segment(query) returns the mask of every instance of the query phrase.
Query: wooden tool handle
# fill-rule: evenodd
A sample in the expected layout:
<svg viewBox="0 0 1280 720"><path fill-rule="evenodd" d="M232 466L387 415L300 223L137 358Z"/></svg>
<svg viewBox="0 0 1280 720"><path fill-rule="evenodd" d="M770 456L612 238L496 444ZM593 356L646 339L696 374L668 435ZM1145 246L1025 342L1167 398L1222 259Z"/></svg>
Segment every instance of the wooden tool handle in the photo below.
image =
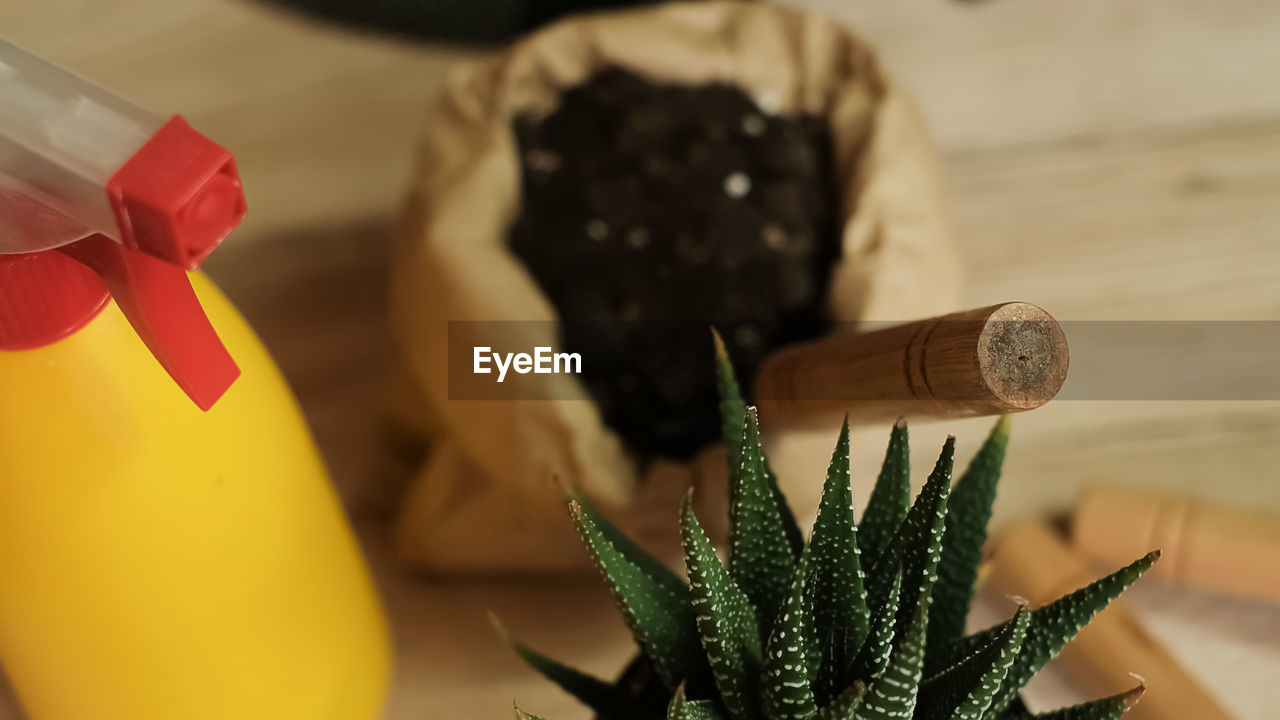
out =
<svg viewBox="0 0 1280 720"><path fill-rule="evenodd" d="M888 421L896 417L949 418L1015 413L1039 407L1052 398L1064 383L1068 367L1068 344L1060 325L1043 309L1027 303L1010 302L859 334L837 334L812 342L785 348L766 358L756 379L756 398L762 408L761 417L772 424L819 422L847 412L852 423Z"/></svg>
<svg viewBox="0 0 1280 720"><path fill-rule="evenodd" d="M1095 696L1112 695L1134 687L1133 673L1144 679L1147 690L1141 701L1126 715L1124 720L1231 720L1231 716L1186 672L1158 642L1143 630L1118 600L1092 620L1061 652L1058 666ZM986 591L994 597L1013 595L1027 598L1035 609L1090 583L1099 576L1051 529L1038 520L1020 522L1004 531L996 540ZM1125 559L1126 564L1142 554Z"/></svg>
<svg viewBox="0 0 1280 720"><path fill-rule="evenodd" d="M1110 565L1126 557L1135 557L1159 546L1165 555L1150 574L1181 584L1273 602L1280 602L1280 513L1231 508L1194 498L1154 490L1093 487L1081 492L1073 520L1073 542L1084 555Z"/></svg>

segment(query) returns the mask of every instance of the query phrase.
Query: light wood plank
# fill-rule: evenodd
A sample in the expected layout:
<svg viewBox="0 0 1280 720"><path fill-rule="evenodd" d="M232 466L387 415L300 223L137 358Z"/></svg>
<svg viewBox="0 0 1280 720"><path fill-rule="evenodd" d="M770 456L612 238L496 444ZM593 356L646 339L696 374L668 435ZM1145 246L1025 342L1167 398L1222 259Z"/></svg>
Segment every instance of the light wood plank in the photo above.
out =
<svg viewBox="0 0 1280 720"><path fill-rule="evenodd" d="M449 65L466 53L341 31L244 1L46 0L38 3L0 3L0 25L7 38L86 75L160 114L180 112L237 155L250 193L251 216L236 238L242 242L310 223L354 222L390 212L397 206L409 172L409 154L425 108ZM889 67L916 91L946 151L1000 148L1063 138L1094 138L1159 129L1212 128L1222 122L1257 122L1280 117L1280 55L1275 38L1280 28L1280 5L1266 0L1142 0L1120 4L1106 0L961 3L852 3L839 0L807 1L852 25L881 51Z"/></svg>

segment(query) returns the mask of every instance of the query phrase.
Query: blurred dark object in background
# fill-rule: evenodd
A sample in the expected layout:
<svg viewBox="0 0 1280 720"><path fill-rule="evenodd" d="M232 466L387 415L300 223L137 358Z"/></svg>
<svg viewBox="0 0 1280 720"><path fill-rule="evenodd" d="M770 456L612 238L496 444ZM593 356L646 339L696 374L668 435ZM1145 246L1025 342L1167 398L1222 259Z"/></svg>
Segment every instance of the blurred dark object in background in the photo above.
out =
<svg viewBox="0 0 1280 720"><path fill-rule="evenodd" d="M265 0L270 4L323 19L372 31L383 32L415 40L440 41L466 43L500 43L568 14L592 10L622 8L649 4L652 0Z"/></svg>

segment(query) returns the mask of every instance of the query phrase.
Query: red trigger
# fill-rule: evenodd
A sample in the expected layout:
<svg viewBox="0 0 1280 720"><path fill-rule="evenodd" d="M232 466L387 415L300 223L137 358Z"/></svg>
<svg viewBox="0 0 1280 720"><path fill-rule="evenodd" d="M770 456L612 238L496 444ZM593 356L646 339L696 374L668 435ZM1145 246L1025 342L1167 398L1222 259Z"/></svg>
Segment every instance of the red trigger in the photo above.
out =
<svg viewBox="0 0 1280 720"><path fill-rule="evenodd" d="M182 268L121 245L102 235L91 235L60 250L67 255L89 267L101 277L110 293L136 332L171 377L201 410L209 410L239 376L240 370L219 338L200 305L186 271Z"/></svg>

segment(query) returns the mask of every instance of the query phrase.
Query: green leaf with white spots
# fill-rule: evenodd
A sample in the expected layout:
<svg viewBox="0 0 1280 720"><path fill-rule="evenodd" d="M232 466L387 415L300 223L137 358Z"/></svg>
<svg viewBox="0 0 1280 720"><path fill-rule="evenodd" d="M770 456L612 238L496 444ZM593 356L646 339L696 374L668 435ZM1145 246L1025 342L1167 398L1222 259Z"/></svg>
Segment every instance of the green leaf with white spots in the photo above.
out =
<svg viewBox="0 0 1280 720"><path fill-rule="evenodd" d="M900 600L902 577L900 569L896 567L882 603L878 605L873 617L869 635L854 660L853 665L847 675L865 683L872 681L880 675L887 666L892 653L895 630L895 622Z"/></svg>
<svg viewBox="0 0 1280 720"><path fill-rule="evenodd" d="M701 652L697 628L692 608L688 600L673 597L669 590L630 560L607 539L593 518L576 502L570 501L570 511L580 535L611 591L615 602L640 649L650 660L668 688L674 690L682 681L703 675L706 669L706 661Z"/></svg>
<svg viewBox="0 0 1280 720"><path fill-rule="evenodd" d="M722 439L725 446L731 482L734 474L734 469L741 464L742 429L746 413L746 403L743 397L723 340L713 327L712 334L715 350L716 373L722 431Z"/></svg>
<svg viewBox="0 0 1280 720"><path fill-rule="evenodd" d="M907 425L904 419L899 419L893 428L883 463L859 526L859 540L864 557L869 563L868 567L874 566L886 549L901 523L906 518L911 501L910 470L910 456Z"/></svg>
<svg viewBox="0 0 1280 720"><path fill-rule="evenodd" d="M915 720L981 720L1001 686L1004 678L1020 651L1030 619L1030 610L1025 606L1021 606L1014 617L990 643L959 663L939 674L926 679L921 685Z"/></svg>
<svg viewBox="0 0 1280 720"><path fill-rule="evenodd" d="M715 349L717 382L722 430L722 439L725 446L729 475L730 501L736 498L741 481L743 434L743 428L746 421L746 405L722 339L713 327L712 332ZM794 558L798 558L804 546L803 535L772 470L766 458L761 458L763 473L774 503L782 519L784 530Z"/></svg>
<svg viewBox="0 0 1280 720"><path fill-rule="evenodd" d="M879 562L900 562L902 568L903 596L907 598L930 597L937 578L937 567L941 554L941 546L944 534L951 477L954 461L955 437L948 437L933 470ZM894 633L901 638L915 611L914 602L904 602L899 609ZM875 576L883 582L886 574L877 566ZM873 592L872 597L880 597L880 592Z"/></svg>
<svg viewBox="0 0 1280 720"><path fill-rule="evenodd" d="M756 720L759 716L757 709L757 690L761 670L762 654L760 631L757 619L749 600L722 565L696 517L690 496L685 502L682 512L682 539L690 583L692 603L703 647L710 665L715 683L728 714L734 720Z"/></svg>
<svg viewBox="0 0 1280 720"><path fill-rule="evenodd" d="M846 419L830 462L809 547L811 556L808 582L806 587L813 618L814 637L819 641L822 652L814 686L815 697L820 705L826 704L847 687L854 678L847 675L847 669L868 635L870 621L853 513L850 472L849 429Z"/></svg>
<svg viewBox="0 0 1280 720"><path fill-rule="evenodd" d="M942 555L938 567L938 581L933 591L928 646L930 654L963 636L972 601L978 572L1009 436L1009 419L1006 415L997 422L984 443L952 490L949 499Z"/></svg>
<svg viewBox="0 0 1280 720"><path fill-rule="evenodd" d="M867 693L868 688L865 682L855 681L815 715L813 720L838 720L850 717L855 707Z"/></svg>
<svg viewBox="0 0 1280 720"><path fill-rule="evenodd" d="M737 493L730 501L730 542L729 565L731 575L750 599L758 614L762 632L768 633L770 624L786 598L794 573L795 559L791 552L784 521L784 514L775 503L766 476L756 408L747 408L742 438L742 459Z"/></svg>
<svg viewBox="0 0 1280 720"><path fill-rule="evenodd" d="M1134 689L1109 697L1045 713L1033 714L1023 710L1007 713L1001 716L1001 720L1118 720L1142 698L1145 688L1140 685Z"/></svg>
<svg viewBox="0 0 1280 720"><path fill-rule="evenodd" d="M911 623L895 649L886 670L868 686L867 692L852 704L850 711L843 715L830 717L826 720L905 720L913 717L921 675L924 655L924 646L928 617L928 598L921 598L913 611Z"/></svg>
<svg viewBox="0 0 1280 720"><path fill-rule="evenodd" d="M688 602L689 590L685 580L656 558L635 543L608 520L588 498L576 493L571 493L568 498L578 503L584 514L588 515L604 537L609 542L628 560L664 589L678 602Z"/></svg>
<svg viewBox="0 0 1280 720"><path fill-rule="evenodd" d="M854 709L867 693L867 684L859 680L847 688L825 707L818 711L818 714L813 716L813 720L838 720L851 716Z"/></svg>
<svg viewBox="0 0 1280 720"><path fill-rule="evenodd" d="M810 556L807 551L801 559L778 617L772 628L765 650L764 668L760 683L760 697L762 716L767 720L805 720L815 713L817 709L810 681L812 674L809 664L808 642L812 631L806 611L804 590Z"/></svg>
<svg viewBox="0 0 1280 720"><path fill-rule="evenodd" d="M991 707L992 714L1002 712L1012 703L1018 693L1043 666L1059 652L1079 631L1146 572L1158 560L1160 552L1156 551L1093 583L1033 611L1022 649L1010 669ZM963 639L946 650L952 658L959 658L988 643L1004 629L1002 624Z"/></svg>
<svg viewBox="0 0 1280 720"><path fill-rule="evenodd" d="M519 656L610 720L812 720L1115 720L1135 701L1141 690L1050 713L1031 714L1018 697L1022 687L1084 624L1151 566L1155 554L1038 610L1020 609L1014 619L971 637L962 636L1008 436L1006 420L999 422L954 488L950 484L955 442L950 438L919 495L911 502L906 425L896 425L862 523L854 523L849 476L848 430L843 429L830 463L812 539L807 549L761 448L757 413L746 405L721 344L717 342L717 363L726 448L730 463L730 535L727 561L721 562L687 501L680 520L691 586L628 539L582 498L570 505L574 519L642 651L619 682L608 683L551 660L515 642Z"/></svg>
<svg viewBox="0 0 1280 720"><path fill-rule="evenodd" d="M614 685L560 663L511 638L497 618L493 616L492 621L497 632L510 646L518 656L534 669L600 715L615 720L645 720L645 715L633 698Z"/></svg>
<svg viewBox="0 0 1280 720"><path fill-rule="evenodd" d="M666 715L667 720L727 720L718 704L710 700L691 701L686 698L685 685L680 685L673 696Z"/></svg>

